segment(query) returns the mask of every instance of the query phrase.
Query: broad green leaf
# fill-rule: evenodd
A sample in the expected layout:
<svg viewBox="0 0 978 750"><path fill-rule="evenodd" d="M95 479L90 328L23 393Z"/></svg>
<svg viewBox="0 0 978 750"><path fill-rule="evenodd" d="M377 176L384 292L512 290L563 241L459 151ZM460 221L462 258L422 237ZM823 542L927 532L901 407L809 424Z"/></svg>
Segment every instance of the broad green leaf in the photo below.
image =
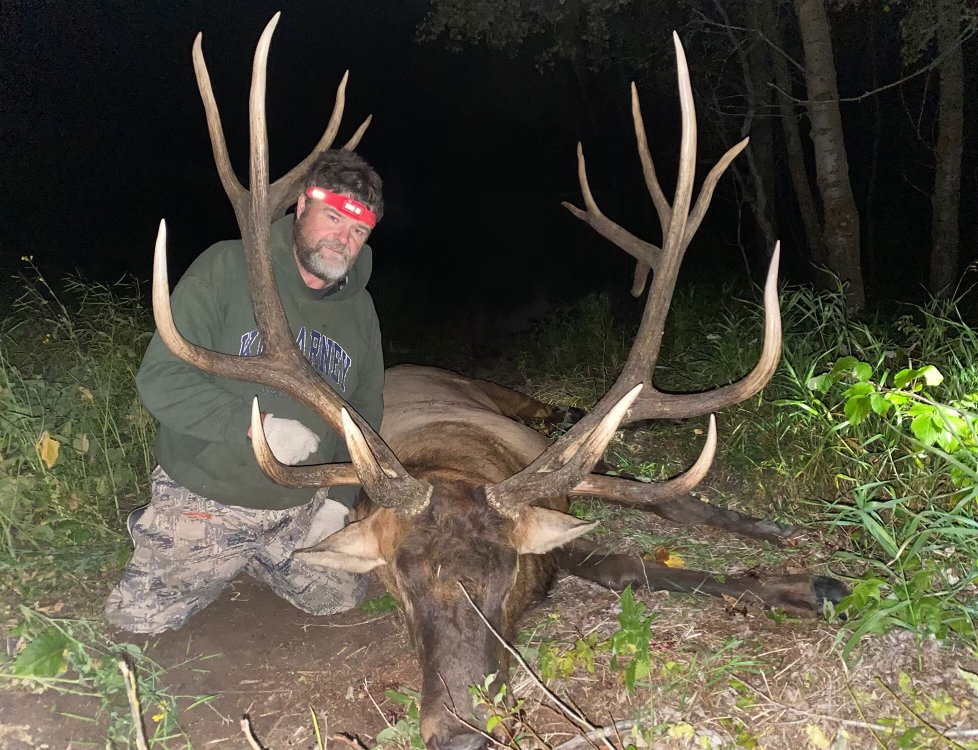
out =
<svg viewBox="0 0 978 750"><path fill-rule="evenodd" d="M938 369L932 365L928 365L918 371L918 376L922 377L928 386L937 386L943 382L944 378Z"/></svg>
<svg viewBox="0 0 978 750"><path fill-rule="evenodd" d="M865 396L857 396L859 397L850 398L846 403L844 410L847 418L850 424L856 425L865 420L869 413L870 409L870 399Z"/></svg>
<svg viewBox="0 0 978 750"><path fill-rule="evenodd" d="M939 432L935 427L933 419L931 414L920 414L913 419L911 426L912 432L923 444L928 446L934 444L938 438Z"/></svg>
<svg viewBox="0 0 978 750"><path fill-rule="evenodd" d="M873 412L884 417L893 405L885 397L878 393L874 393L869 396L870 406L872 408Z"/></svg>
<svg viewBox="0 0 978 750"><path fill-rule="evenodd" d="M860 362L853 356L847 356L842 358L841 358L836 362L831 371L831 375L839 375L851 371Z"/></svg>
<svg viewBox="0 0 978 750"><path fill-rule="evenodd" d="M828 391L834 383L836 379L829 372L821 375L810 378L807 383L807 387L811 390L820 393L824 393Z"/></svg>
<svg viewBox="0 0 978 750"><path fill-rule="evenodd" d="M874 386L869 383L861 382L853 385L843 393L844 397L849 398L859 396L866 396L875 392Z"/></svg>
<svg viewBox="0 0 978 750"><path fill-rule="evenodd" d="M898 372L894 377L894 387L898 389L902 389L916 377L918 373L918 371L914 369L905 369Z"/></svg>
<svg viewBox="0 0 978 750"><path fill-rule="evenodd" d="M68 667L66 653L73 643L61 630L51 625L33 639L16 658L11 666L11 673L18 677L33 677L40 678L57 676L67 671Z"/></svg>
<svg viewBox="0 0 978 750"><path fill-rule="evenodd" d="M854 366L853 374L856 379L861 382L867 381L872 376L872 368L868 363L860 362Z"/></svg>

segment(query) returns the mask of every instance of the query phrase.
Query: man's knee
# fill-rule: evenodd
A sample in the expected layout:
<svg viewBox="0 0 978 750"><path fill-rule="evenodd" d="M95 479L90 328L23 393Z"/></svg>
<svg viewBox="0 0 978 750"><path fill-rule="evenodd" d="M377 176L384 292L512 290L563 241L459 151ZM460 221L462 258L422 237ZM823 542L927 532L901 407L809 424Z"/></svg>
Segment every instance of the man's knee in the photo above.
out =
<svg viewBox="0 0 978 750"><path fill-rule="evenodd" d="M369 581L368 574L356 574L320 568L310 575L308 571L303 571L291 576L286 586L275 592L303 611L313 615L321 616L334 614L352 609L359 605L365 597Z"/></svg>
<svg viewBox="0 0 978 750"><path fill-rule="evenodd" d="M178 597L159 590L154 591L152 587L144 585L134 585L128 570L122 581L110 594L104 605L104 615L110 624L128 632L154 634L181 628L190 617L209 603L198 596Z"/></svg>

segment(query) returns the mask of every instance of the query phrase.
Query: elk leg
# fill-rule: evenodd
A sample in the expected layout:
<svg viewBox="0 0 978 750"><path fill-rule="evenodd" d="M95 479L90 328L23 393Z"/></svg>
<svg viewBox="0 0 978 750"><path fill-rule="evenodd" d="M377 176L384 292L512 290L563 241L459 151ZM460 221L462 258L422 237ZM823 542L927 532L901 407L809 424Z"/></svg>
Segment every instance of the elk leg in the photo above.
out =
<svg viewBox="0 0 978 750"><path fill-rule="evenodd" d="M777 608L796 615L811 617L821 614L825 600L836 604L849 592L841 582L828 576L802 574L761 576L748 575L719 577L707 572L664 567L635 556L600 552L594 543L578 540L557 551L560 567L567 572L615 591L623 590L626 586L643 587L653 591L661 590L688 593L702 593L718 597L724 596L761 605L767 608Z"/></svg>
<svg viewBox="0 0 978 750"><path fill-rule="evenodd" d="M492 400L503 415L509 418L529 422L537 420L552 424L572 424L578 422L586 412L576 407L558 406L546 403L514 390L486 381L472 379L471 383L477 386Z"/></svg>
<svg viewBox="0 0 978 750"><path fill-rule="evenodd" d="M778 546L784 546L785 542L798 532L798 528L792 525L757 518L699 500L689 494L638 509L649 511L674 522L692 526L706 525L744 536L770 542Z"/></svg>
<svg viewBox="0 0 978 750"><path fill-rule="evenodd" d="M650 500L655 484L619 477L614 477L598 474L591 474L578 486L576 494L596 497L602 500L654 513L671 521L693 526L705 525L783 546L786 540L798 533L797 527L768 520L756 518L701 501L687 494L671 498Z"/></svg>

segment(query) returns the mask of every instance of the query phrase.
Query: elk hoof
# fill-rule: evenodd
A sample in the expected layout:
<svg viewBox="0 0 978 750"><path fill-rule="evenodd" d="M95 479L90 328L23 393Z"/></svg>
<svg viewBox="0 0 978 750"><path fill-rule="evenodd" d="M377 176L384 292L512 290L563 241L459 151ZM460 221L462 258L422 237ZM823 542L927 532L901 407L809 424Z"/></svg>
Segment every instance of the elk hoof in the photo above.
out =
<svg viewBox="0 0 978 750"><path fill-rule="evenodd" d="M834 578L827 576L816 576L813 581L813 593L816 611L817 614L821 614L826 601L836 605L846 596L850 593L847 587L840 581Z"/></svg>

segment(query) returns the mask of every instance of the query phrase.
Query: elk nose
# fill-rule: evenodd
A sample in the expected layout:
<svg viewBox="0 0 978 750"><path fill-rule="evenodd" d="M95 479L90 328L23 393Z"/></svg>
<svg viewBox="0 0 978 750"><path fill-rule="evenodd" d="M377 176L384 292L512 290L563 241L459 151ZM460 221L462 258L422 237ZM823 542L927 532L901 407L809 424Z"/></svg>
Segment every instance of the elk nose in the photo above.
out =
<svg viewBox="0 0 978 750"><path fill-rule="evenodd" d="M469 732L452 736L444 740L437 740L431 744L430 750L482 750L486 744L486 739L481 735L476 733Z"/></svg>

